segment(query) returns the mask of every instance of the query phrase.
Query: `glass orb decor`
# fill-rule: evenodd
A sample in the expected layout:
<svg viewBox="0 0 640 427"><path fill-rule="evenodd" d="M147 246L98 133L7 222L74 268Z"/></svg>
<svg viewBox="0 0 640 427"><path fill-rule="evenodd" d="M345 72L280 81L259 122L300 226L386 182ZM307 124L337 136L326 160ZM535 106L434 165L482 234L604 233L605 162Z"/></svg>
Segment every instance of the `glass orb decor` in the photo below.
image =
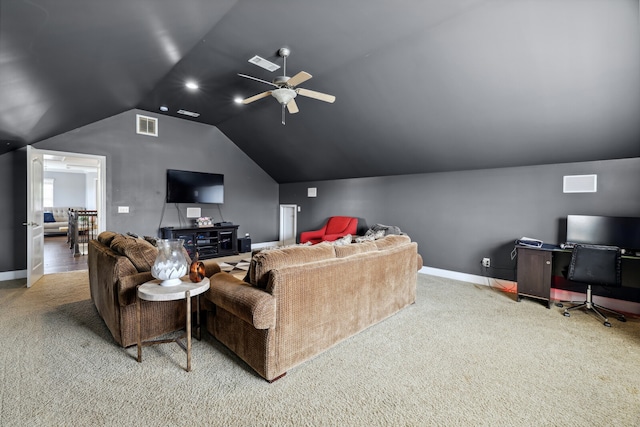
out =
<svg viewBox="0 0 640 427"><path fill-rule="evenodd" d="M161 281L160 286L175 286L182 282L180 278L186 275L188 270L188 263L184 255L183 250L184 239L157 239L158 255L151 269L151 273L153 277Z"/></svg>

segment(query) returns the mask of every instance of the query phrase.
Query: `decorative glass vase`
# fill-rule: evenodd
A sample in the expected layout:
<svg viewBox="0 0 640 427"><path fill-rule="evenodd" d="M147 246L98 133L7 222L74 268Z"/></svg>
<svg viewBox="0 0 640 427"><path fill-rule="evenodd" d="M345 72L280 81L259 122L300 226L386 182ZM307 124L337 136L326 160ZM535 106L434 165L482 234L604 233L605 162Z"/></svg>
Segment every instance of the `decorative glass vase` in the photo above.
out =
<svg viewBox="0 0 640 427"><path fill-rule="evenodd" d="M151 269L151 273L154 278L163 281L159 284L162 286L175 286L182 282L180 278L186 275L188 270L188 263L183 252L184 239L157 239L158 255Z"/></svg>

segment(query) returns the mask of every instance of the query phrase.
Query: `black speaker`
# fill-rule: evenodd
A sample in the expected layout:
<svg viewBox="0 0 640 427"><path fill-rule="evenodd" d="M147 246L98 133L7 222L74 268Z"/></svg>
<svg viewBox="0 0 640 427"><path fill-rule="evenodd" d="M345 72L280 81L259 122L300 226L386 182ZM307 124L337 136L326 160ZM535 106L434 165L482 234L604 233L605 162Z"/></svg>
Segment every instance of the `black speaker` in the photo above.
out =
<svg viewBox="0 0 640 427"><path fill-rule="evenodd" d="M251 252L251 238L247 237L243 237L245 238L238 238L238 251L241 253Z"/></svg>

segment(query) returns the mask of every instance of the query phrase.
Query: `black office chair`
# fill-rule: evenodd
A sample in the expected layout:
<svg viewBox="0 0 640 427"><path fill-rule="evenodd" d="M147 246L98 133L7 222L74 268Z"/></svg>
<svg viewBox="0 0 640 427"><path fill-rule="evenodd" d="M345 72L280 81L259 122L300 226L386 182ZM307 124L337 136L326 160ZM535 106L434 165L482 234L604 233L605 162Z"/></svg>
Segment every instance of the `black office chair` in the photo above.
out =
<svg viewBox="0 0 640 427"><path fill-rule="evenodd" d="M603 321L605 326L612 327L607 317L603 315L599 309L607 311L616 315L619 321L626 322L625 315L611 309L593 303L591 285L599 285L613 287L621 287L621 272L620 268L621 258L621 252L619 247L592 245L576 245L573 250L569 268L568 279L573 281L587 284L586 296L586 300L578 305L573 306L565 309L563 315L569 317L571 310L586 308L585 309L594 311ZM574 301L570 303L579 303L579 301Z"/></svg>

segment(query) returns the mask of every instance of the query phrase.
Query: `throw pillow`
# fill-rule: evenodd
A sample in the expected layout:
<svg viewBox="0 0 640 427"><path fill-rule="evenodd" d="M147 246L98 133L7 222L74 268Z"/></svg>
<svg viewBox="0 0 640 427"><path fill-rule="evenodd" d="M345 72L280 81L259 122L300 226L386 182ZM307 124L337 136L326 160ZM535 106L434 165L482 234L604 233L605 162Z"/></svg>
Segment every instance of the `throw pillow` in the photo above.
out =
<svg viewBox="0 0 640 427"><path fill-rule="evenodd" d="M351 244L352 240L352 238L351 234L348 234L343 237L334 241L333 244L335 246L340 246L347 245Z"/></svg>
<svg viewBox="0 0 640 427"><path fill-rule="evenodd" d="M370 229L374 231L374 232L379 231L383 231L384 235L398 235L402 234L402 233L399 227L395 226L391 226L380 224L376 224Z"/></svg>
<svg viewBox="0 0 640 427"><path fill-rule="evenodd" d="M56 222L55 218L52 212L44 212L44 221L45 223L49 223Z"/></svg>

